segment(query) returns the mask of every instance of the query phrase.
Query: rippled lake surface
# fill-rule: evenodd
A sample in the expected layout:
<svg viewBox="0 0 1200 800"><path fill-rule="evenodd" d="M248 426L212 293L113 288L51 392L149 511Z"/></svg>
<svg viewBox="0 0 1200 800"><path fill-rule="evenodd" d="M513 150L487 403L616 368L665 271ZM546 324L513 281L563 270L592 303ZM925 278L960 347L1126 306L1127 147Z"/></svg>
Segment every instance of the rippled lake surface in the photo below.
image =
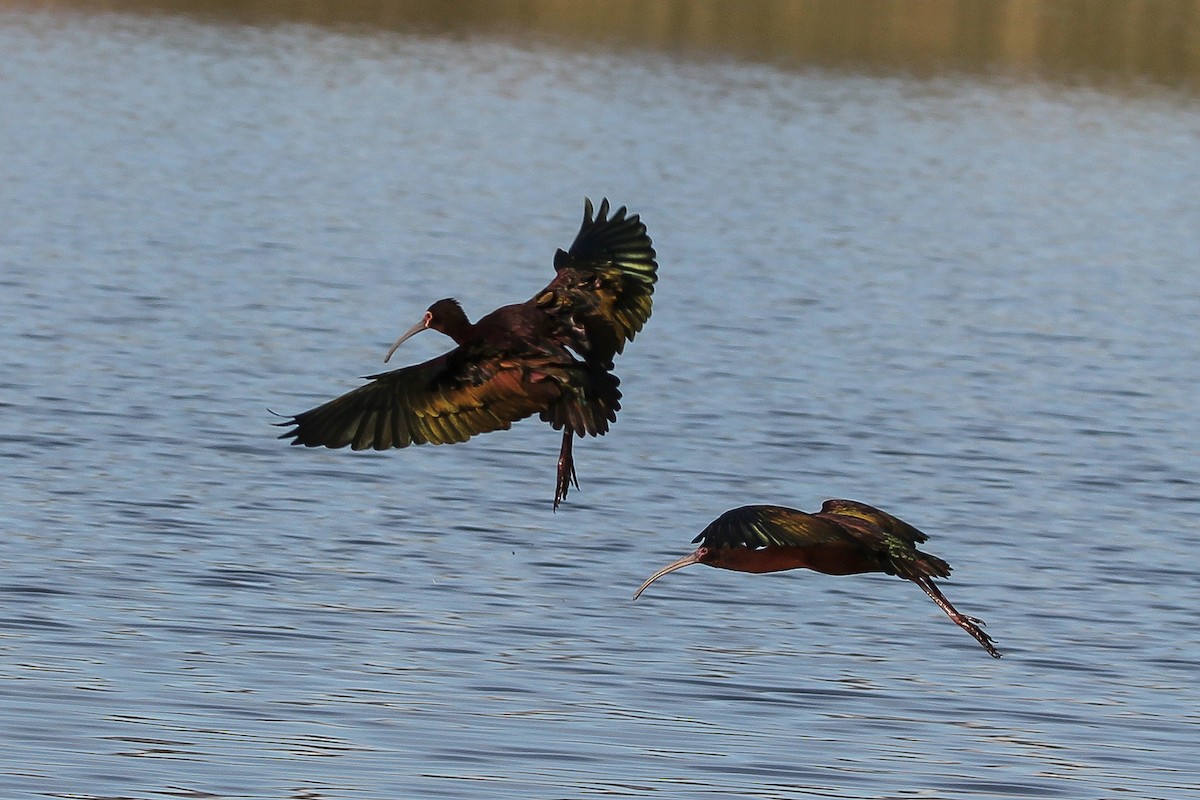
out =
<svg viewBox="0 0 1200 800"><path fill-rule="evenodd" d="M1110 92L978 77L907 78L558 48L497 39L207 23L171 17L0 12L0 532L0 793L7 797L448 798L702 797L1195 798L1200 731L1199 530L1200 113L1193 100L1154 90ZM463 445L375 454L293 448L276 439L269 410L293 414L355 386L433 299L456 295L472 316L529 297L550 278L552 254L575 235L585 195L627 205L647 222L662 264L653 320L618 362L625 406L610 436L576 446L581 490L551 514L556 433L534 420ZM723 509L755 501L813 508L837 495L879 504L932 534L927 548L957 567L944 590L961 611L984 618L1006 658L994 662L910 583L885 576L747 575L698 567L664 579L634 605L631 592ZM446 342L429 333L403 346L402 362L432 357Z"/></svg>

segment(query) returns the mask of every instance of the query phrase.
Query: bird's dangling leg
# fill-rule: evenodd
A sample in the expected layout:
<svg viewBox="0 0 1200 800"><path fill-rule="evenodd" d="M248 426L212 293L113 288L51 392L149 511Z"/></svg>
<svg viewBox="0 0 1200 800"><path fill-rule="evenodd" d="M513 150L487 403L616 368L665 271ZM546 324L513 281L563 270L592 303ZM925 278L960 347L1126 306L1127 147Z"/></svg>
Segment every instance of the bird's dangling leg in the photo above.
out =
<svg viewBox="0 0 1200 800"><path fill-rule="evenodd" d="M563 440L558 461L556 489L553 508L556 511L561 501L567 497L571 485L578 489L579 485L575 471L572 453L573 433L569 427L563 430Z"/></svg>
<svg viewBox="0 0 1200 800"><path fill-rule="evenodd" d="M982 620L959 613L942 593L938 587L928 578L913 578L914 582L918 584L925 592L952 620L975 638L993 658L1000 658L1001 654L993 645L993 640L980 626L985 624Z"/></svg>

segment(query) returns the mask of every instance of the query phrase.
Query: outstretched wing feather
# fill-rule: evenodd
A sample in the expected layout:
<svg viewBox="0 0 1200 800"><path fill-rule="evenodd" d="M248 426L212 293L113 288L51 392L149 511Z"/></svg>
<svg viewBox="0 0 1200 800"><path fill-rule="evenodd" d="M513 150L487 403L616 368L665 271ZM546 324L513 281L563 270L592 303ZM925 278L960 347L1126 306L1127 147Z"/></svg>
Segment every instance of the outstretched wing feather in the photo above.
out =
<svg viewBox="0 0 1200 800"><path fill-rule="evenodd" d="M531 382L524 380L521 366L496 360L482 366L478 382L451 382L446 375L448 354L420 364L368 377L369 383L328 402L277 424L291 428L278 438L292 439L292 444L313 447L339 448L348 446L355 450L401 448L414 444L444 444L462 442L477 434L510 428L513 423L544 409L560 395L555 381Z"/></svg>
<svg viewBox="0 0 1200 800"><path fill-rule="evenodd" d="M637 214L628 215L625 206L620 207L609 217L609 202L604 198L595 216L590 199L585 199L584 217L580 229L568 252L573 265L612 266L618 268L620 272L648 286L650 293L657 278L656 256L645 225Z"/></svg>
<svg viewBox="0 0 1200 800"><path fill-rule="evenodd" d="M652 297L657 276L656 254L645 225L636 214L628 216L625 207L618 208L610 218L608 199L603 200L595 213L590 199L585 199L584 218L577 236L568 251L559 251L555 259L556 277L534 300L548 312L582 329L587 342L586 360L610 368L613 358L644 326L652 313Z"/></svg>

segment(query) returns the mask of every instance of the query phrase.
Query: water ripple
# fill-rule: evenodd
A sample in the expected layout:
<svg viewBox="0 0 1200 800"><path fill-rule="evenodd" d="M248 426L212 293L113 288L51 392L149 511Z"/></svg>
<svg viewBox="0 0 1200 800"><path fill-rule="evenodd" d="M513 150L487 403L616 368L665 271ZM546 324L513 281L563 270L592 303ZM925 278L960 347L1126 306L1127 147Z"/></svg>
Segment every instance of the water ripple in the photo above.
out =
<svg viewBox="0 0 1200 800"><path fill-rule="evenodd" d="M770 68L356 31L219 26L175 18L12 11L0 15L7 187L0 315L0 451L5 463L0 628L8 765L0 769L4 796L149 797L1015 797L1186 796L1195 738L1197 473L1194 428L1200 345L1186 321L1200 318L1200 288L1184 254L1200 252L1189 193L1200 179L1195 108L1156 99L961 78L779 72ZM610 435L579 443L580 488L556 514L550 508L557 435L535 420L453 447L382 453L312 451L278 442L272 422L359 384L394 336L437 297L456 294L473 314L528 297L550 277L553 248L568 245L582 193L607 194L644 215L663 263L653 319L618 362L625 405ZM994 662L908 582L885 576L743 575L697 567L672 576L634 604L632 590L725 508L754 501L816 507L828 496L858 497L894 511L930 534L928 548L956 567L945 591L962 611L986 618L1006 657ZM415 363L446 345L430 333L404 346Z"/></svg>

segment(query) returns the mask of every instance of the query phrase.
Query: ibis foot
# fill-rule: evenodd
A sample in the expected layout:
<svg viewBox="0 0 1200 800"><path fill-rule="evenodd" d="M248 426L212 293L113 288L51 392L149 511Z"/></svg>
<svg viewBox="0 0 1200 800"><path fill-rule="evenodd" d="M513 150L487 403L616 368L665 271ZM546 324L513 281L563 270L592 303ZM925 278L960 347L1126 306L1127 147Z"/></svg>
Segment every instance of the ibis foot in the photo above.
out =
<svg viewBox="0 0 1200 800"><path fill-rule="evenodd" d="M560 503L567 498L571 484L578 490L579 486L573 460L572 449L573 434L568 428L563 435L563 441L558 461L556 489L552 510L556 511Z"/></svg>

